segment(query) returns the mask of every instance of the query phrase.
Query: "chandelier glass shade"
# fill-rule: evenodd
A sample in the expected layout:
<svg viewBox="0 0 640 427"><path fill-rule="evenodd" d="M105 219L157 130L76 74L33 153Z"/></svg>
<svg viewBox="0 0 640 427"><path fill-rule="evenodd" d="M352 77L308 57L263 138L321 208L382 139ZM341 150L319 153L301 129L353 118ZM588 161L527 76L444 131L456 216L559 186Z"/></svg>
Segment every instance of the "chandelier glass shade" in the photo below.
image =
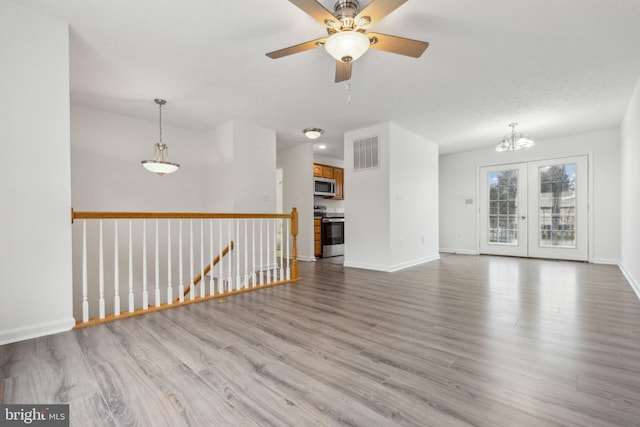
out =
<svg viewBox="0 0 640 427"><path fill-rule="evenodd" d="M162 106L166 104L166 100L160 99L153 100L159 105L159 142L154 145L154 155L152 160L143 160L141 163L145 169L161 176L167 174L177 171L180 165L169 160L168 150L168 146L162 142Z"/></svg>
<svg viewBox="0 0 640 427"><path fill-rule="evenodd" d="M497 152L509 151L513 151L518 150L522 148L529 148L535 145L535 142L526 136L519 132L515 132L515 128L519 123L512 123L508 125L511 127L511 134L505 135L498 145L496 147Z"/></svg>
<svg viewBox="0 0 640 427"><path fill-rule="evenodd" d="M337 60L347 63L357 60L360 57L367 51L370 45L369 39L362 33L358 31L342 31L331 35L325 42L325 48L328 53Z"/></svg>

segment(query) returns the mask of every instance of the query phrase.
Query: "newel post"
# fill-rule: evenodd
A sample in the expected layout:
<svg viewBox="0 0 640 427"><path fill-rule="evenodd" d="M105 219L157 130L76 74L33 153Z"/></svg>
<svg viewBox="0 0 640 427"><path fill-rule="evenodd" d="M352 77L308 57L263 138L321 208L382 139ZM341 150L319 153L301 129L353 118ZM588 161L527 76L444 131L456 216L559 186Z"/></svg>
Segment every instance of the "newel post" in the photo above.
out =
<svg viewBox="0 0 640 427"><path fill-rule="evenodd" d="M294 207L291 212L291 226L292 248L292 255L291 266L291 279L298 279L297 251L297 246L298 224L298 213L296 208Z"/></svg>

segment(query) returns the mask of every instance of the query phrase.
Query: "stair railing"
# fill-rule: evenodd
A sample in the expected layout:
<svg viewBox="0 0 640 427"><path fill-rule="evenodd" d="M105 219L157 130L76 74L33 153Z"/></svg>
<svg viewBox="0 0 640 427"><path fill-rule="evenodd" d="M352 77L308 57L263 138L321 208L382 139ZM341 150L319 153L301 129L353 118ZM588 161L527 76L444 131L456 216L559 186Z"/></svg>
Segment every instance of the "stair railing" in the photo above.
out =
<svg viewBox="0 0 640 427"><path fill-rule="evenodd" d="M72 212L74 232L74 311L79 319L75 327L82 327L192 303L291 282L298 280L297 255L298 212L294 207L290 214L171 213L149 212ZM125 291L127 304L125 311L121 309L121 294ZM173 288L178 283L177 293Z"/></svg>

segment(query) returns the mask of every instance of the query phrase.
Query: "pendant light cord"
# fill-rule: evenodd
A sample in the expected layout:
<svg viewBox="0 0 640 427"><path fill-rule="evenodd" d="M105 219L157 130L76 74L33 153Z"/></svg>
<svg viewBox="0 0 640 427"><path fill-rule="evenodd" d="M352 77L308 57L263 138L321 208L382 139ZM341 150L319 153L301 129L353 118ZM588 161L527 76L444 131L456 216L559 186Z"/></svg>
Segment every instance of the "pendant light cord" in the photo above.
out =
<svg viewBox="0 0 640 427"><path fill-rule="evenodd" d="M162 104L159 104L159 143L162 144Z"/></svg>

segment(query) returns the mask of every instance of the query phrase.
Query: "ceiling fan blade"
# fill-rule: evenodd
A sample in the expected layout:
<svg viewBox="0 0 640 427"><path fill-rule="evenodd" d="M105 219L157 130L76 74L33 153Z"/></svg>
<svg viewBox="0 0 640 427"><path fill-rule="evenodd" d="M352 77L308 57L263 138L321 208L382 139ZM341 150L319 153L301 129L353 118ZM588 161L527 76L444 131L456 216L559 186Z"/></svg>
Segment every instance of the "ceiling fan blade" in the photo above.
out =
<svg viewBox="0 0 640 427"><path fill-rule="evenodd" d="M355 19L357 23L361 18L365 16L369 17L371 23L367 25L368 28L381 20L408 0L372 0L363 10L358 13Z"/></svg>
<svg viewBox="0 0 640 427"><path fill-rule="evenodd" d="M416 58L420 57L429 45L429 43L421 41L377 33L366 33L367 36L372 42L370 46L371 48Z"/></svg>
<svg viewBox="0 0 640 427"><path fill-rule="evenodd" d="M317 21L323 26L333 28L329 25L327 25L326 21L338 22L338 19L322 5L315 0L288 0L293 4L309 15Z"/></svg>
<svg viewBox="0 0 640 427"><path fill-rule="evenodd" d="M335 82L337 83L351 79L352 62L346 63L337 59L336 64Z"/></svg>
<svg viewBox="0 0 640 427"><path fill-rule="evenodd" d="M265 54L269 57L273 59L277 59L286 56L302 52L316 48L324 45L326 38L321 38L313 40L307 42L275 51Z"/></svg>

